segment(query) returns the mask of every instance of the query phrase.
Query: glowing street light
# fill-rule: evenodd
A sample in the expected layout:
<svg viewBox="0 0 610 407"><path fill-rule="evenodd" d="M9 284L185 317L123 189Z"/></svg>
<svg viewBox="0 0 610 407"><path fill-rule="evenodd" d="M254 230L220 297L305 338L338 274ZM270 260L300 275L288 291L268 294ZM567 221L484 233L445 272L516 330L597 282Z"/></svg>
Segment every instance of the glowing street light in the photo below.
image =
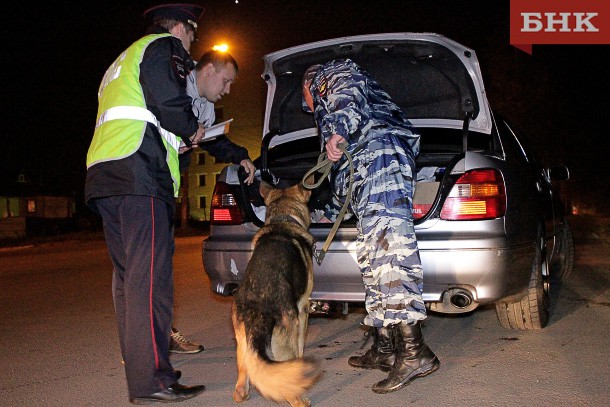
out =
<svg viewBox="0 0 610 407"><path fill-rule="evenodd" d="M228 44L218 44L213 46L213 50L223 52L227 52L229 47L228 48Z"/></svg>

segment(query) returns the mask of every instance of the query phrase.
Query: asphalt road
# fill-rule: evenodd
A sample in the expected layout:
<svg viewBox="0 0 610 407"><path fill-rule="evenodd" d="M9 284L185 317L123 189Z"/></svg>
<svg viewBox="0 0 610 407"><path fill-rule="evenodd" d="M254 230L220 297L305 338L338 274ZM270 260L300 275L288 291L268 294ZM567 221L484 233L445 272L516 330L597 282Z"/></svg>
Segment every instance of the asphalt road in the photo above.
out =
<svg viewBox="0 0 610 407"><path fill-rule="evenodd" d="M493 308L480 308L467 315L451 316L431 313L424 326L424 338L441 360L441 369L394 393L379 396L371 391L371 385L385 377L384 372L353 369L347 363L347 357L361 351L362 333L357 327L364 313L361 307L351 307L348 316L311 317L305 353L322 358L325 373L322 379L308 394L314 406L334 407L381 406L610 406L610 235L607 217L603 225L591 219L573 221L576 244L576 266L571 276L552 290L552 315L549 325L541 331L509 331L499 325ZM0 376L0 406L129 406L117 337L111 294L111 266L103 240L70 240L0 250L0 353L4 371ZM207 390L196 398L182 402L179 406L234 406L231 395L236 377L234 340L229 317L230 299L212 294L201 264L201 236L178 238L175 260L176 325L188 338L202 342L207 349L198 355L172 355L173 366L183 371L183 384L206 384ZM242 407L274 406L254 391Z"/></svg>

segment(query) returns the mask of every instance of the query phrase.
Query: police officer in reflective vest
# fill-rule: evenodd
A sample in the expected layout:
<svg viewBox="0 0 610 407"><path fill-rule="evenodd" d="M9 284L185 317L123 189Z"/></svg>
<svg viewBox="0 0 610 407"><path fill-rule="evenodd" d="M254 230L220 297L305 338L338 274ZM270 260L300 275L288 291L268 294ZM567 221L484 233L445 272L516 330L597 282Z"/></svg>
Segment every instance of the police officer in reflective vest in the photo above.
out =
<svg viewBox="0 0 610 407"><path fill-rule="evenodd" d="M204 136L191 109L191 99L186 92L186 77L194 65L188 51L195 38L197 22L203 11L202 6L187 4L169 4L151 8L144 13L152 24L147 35L136 41L123 52L106 71L98 91L98 114L93 138L88 151L85 196L88 206L101 215L106 242L114 268L112 288L121 350L124 362L130 402L135 404L181 401L195 396L205 389L203 385L185 386L178 383L178 375L169 361L169 346L173 307L173 293L174 211L180 185L180 163Z"/></svg>
<svg viewBox="0 0 610 407"><path fill-rule="evenodd" d="M356 367L389 371L389 377L372 386L375 393L386 393L398 390L417 378L430 374L439 367L439 361L423 340L420 323L427 315L422 297L423 275L411 212L414 187L415 158L419 150L419 135L401 110L371 76L352 60L343 59L309 67L303 77L303 108L313 113L328 158L335 163L331 172L331 185L334 190L335 202L326 206L325 217L329 220L335 220L343 200L350 200L352 208L358 219L357 258L366 291L365 302L367 314L362 323L372 330L374 341L372 346L363 356L351 356L347 363ZM338 146L345 142L354 164L354 178L351 196L346 196L349 178L348 163Z"/></svg>

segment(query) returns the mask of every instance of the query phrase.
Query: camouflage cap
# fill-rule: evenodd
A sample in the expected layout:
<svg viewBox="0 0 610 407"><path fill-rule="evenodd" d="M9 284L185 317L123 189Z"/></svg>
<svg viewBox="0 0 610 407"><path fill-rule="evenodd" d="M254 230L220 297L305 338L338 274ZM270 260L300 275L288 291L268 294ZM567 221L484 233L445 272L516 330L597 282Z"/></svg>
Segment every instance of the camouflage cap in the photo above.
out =
<svg viewBox="0 0 610 407"><path fill-rule="evenodd" d="M311 85L319 70L323 66L320 64L315 64L307 68L303 76L302 86L304 86L308 83L310 84L309 87L311 93ZM312 113L303 96L302 103L302 107L304 111L308 113ZM313 96L313 91L312 94Z"/></svg>

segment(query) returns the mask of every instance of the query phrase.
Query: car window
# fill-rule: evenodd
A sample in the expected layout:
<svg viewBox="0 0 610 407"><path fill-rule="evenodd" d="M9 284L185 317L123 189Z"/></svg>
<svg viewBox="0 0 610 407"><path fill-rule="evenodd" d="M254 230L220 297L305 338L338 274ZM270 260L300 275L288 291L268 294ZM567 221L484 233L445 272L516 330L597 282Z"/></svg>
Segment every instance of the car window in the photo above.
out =
<svg viewBox="0 0 610 407"><path fill-rule="evenodd" d="M500 119L498 123L499 131L504 134L503 137L512 136L517 142L523 155L528 163L534 168L540 168L541 166L535 149L521 131L513 125L509 124L506 120Z"/></svg>

